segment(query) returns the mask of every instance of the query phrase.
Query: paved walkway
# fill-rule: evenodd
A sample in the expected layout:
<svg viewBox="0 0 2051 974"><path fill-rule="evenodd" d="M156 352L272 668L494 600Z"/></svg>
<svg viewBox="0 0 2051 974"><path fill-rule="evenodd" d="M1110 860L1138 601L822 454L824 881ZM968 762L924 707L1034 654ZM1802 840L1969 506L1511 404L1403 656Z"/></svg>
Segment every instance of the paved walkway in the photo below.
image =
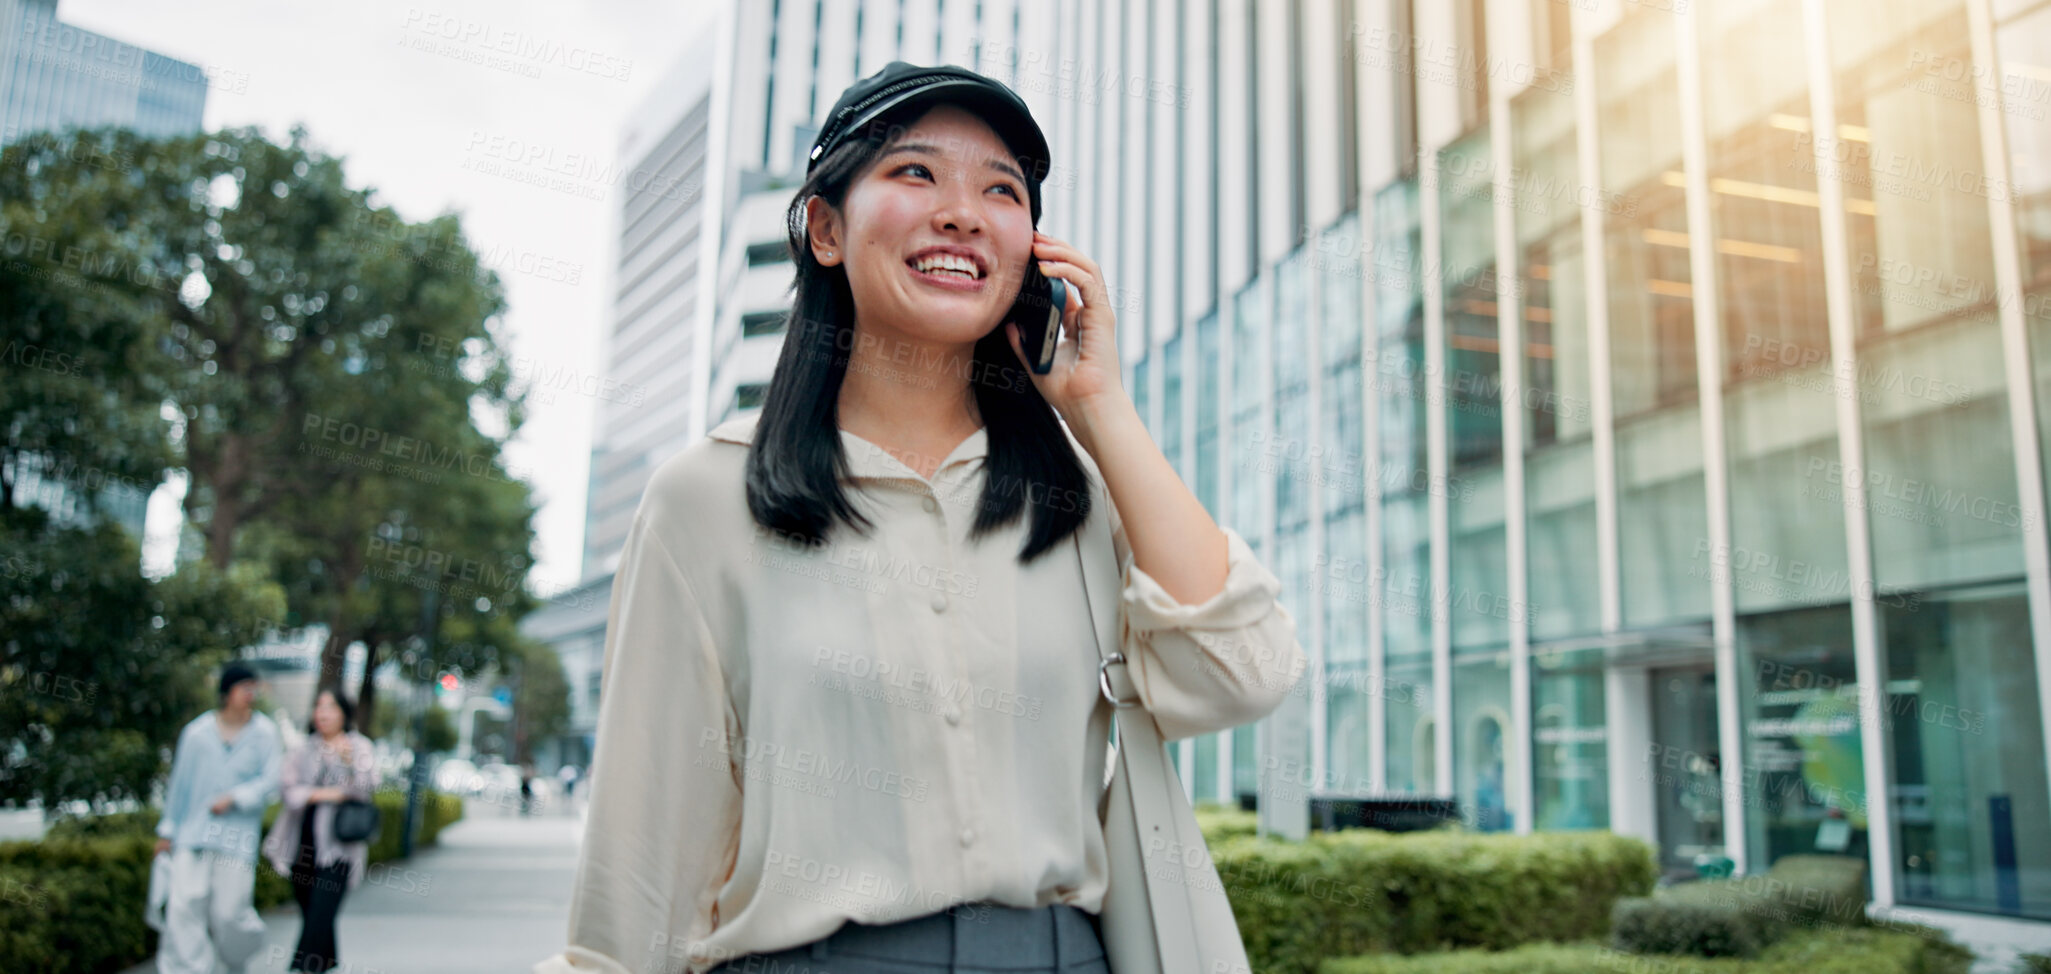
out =
<svg viewBox="0 0 2051 974"><path fill-rule="evenodd" d="M334 974L527 974L535 963L563 949L578 845L583 830L579 810L559 806L522 818L514 809L473 798L466 803L465 819L441 832L438 843L405 862L373 866L367 880L344 900L337 924L341 963ZM301 926L296 903L266 911L267 942L247 967L247 974L277 974L287 969ZM157 974L153 959L123 974Z"/></svg>

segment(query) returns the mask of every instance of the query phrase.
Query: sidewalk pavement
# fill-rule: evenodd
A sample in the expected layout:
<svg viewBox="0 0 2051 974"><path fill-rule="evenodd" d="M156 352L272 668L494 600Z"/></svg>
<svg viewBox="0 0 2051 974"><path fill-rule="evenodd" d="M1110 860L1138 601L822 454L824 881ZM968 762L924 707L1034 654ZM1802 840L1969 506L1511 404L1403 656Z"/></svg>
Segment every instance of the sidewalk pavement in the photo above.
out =
<svg viewBox="0 0 2051 974"><path fill-rule="evenodd" d="M372 865L365 881L345 897L336 923L340 962L333 974L527 974L533 965L563 949L582 822L582 801L557 802L523 818L515 808L474 798L466 801L464 819L442 831L436 845L417 852L409 861ZM265 943L246 968L246 974L279 974L288 968L302 923L296 903L288 903L264 913L268 928ZM154 958L122 974L157 974Z"/></svg>

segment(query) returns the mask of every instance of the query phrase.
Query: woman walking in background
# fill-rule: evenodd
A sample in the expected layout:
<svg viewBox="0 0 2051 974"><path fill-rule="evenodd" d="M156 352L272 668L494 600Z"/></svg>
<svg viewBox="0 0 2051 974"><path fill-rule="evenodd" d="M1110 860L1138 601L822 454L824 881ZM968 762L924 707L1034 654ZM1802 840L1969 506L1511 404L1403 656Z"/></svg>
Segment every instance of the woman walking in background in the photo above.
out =
<svg viewBox="0 0 2051 974"><path fill-rule="evenodd" d="M371 801L377 778L371 741L353 729L354 705L335 690L323 690L317 696L308 736L285 760L280 781L284 805L264 843L264 854L281 875L289 876L302 914L302 931L288 971L325 972L339 964L334 924L344 894L361 883L367 867L368 842L339 842L333 829L336 804L351 799Z"/></svg>

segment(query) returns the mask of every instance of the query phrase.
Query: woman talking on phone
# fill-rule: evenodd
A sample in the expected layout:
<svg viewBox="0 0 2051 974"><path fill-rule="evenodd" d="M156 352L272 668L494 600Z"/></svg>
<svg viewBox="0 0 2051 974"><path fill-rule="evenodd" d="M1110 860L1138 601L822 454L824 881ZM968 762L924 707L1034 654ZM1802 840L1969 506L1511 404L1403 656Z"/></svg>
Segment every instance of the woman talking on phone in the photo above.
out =
<svg viewBox="0 0 2051 974"><path fill-rule="evenodd" d="M616 569L604 654L598 737L566 948L535 971L870 973L993 969L1098 974L1108 971L1095 920L1106 891L1106 851L1098 818L1113 706L1099 693L1099 649L1076 534L1106 518L1113 543L1100 558L1133 686L1167 741L1245 724L1271 713L1293 689L1306 663L1277 581L1236 532L1217 526L1154 444L1121 382L1112 301L1095 261L1038 229L1048 146L1024 102L1003 85L966 69L893 63L847 90L828 114L787 217L796 300L762 411L721 424L653 472ZM1047 279L1067 285L1052 368L1039 374L1016 326L1048 312Z"/></svg>

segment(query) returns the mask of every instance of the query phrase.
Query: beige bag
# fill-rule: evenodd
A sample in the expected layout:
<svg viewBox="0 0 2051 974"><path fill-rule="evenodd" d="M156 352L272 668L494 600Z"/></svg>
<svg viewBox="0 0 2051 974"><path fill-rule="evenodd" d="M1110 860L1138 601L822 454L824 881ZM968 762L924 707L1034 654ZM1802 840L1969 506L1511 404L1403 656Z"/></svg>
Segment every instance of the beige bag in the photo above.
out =
<svg viewBox="0 0 2051 974"><path fill-rule="evenodd" d="M1116 746L1111 783L1098 805L1109 866L1109 881L1098 923L1111 974L1252 974L1235 918L1182 785L1171 769L1158 725L1141 705L1121 651L1125 629L1119 606L1102 602L1103 587L1092 583L1092 565L1117 564L1106 518L1093 517L1077 535L1077 548L1102 661L1099 671L1100 690L1115 707Z"/></svg>

